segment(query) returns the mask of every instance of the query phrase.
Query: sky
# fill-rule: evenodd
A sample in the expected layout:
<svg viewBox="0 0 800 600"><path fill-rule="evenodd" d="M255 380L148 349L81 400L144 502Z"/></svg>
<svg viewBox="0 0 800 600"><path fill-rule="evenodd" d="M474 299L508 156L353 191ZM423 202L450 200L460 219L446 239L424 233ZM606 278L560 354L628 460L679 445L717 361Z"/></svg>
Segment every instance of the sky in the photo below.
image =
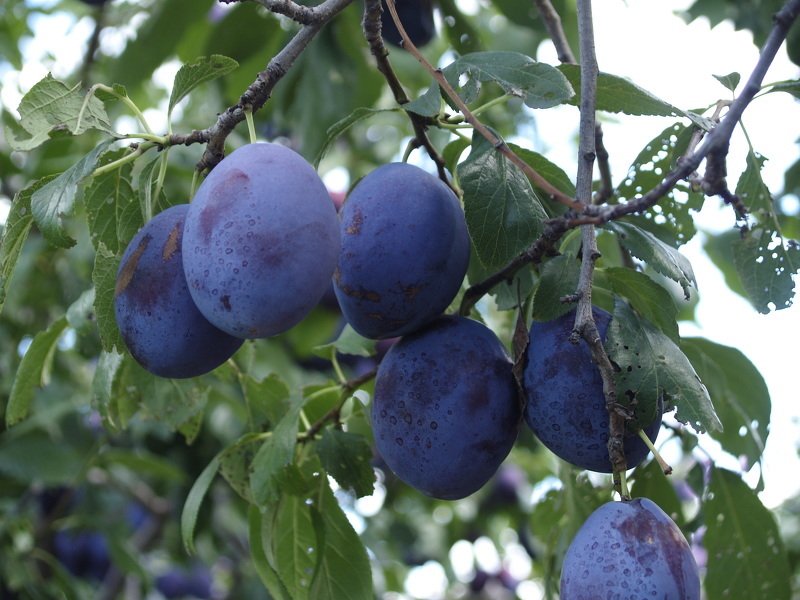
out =
<svg viewBox="0 0 800 600"><path fill-rule="evenodd" d="M689 5L689 0L605 0L595 4L595 33L599 70L629 78L655 95L679 107L688 109L708 105L719 99L729 99L730 93L712 77L738 71L745 79L759 57L748 32L735 32L726 22L712 29L704 18L688 24L672 13ZM760 495L767 506L775 506L787 497L800 493L798 446L800 438L800 406L790 344L792 332L800 332L800 308L796 306L766 315L758 314L748 302L728 290L720 275L701 251L702 234L681 250L691 261L698 280L697 323L681 323L681 336L699 335L741 349L765 377L774 405L764 463L765 490ZM34 23L39 34L24 46L29 60L22 72L0 69L0 103L13 110L22 94L51 69L56 77L68 75L82 59L83 43L91 33L92 23L88 17L77 21L59 13ZM786 94L771 94L752 104L743 117L753 146L769 159L762 174L770 189L780 190L784 169L798 158L798 128L785 126L799 121L800 106ZM611 156L612 172L620 178L643 145L670 123L662 118L628 117L604 118L605 143ZM546 118L537 119L538 138L544 141L568 139L577 134L577 112L571 106L547 111ZM709 201L696 220L709 233L727 230L734 224L730 210L718 210L716 201ZM532 139L531 144L558 165L574 164L574 146L570 143L545 146ZM746 146L740 130L732 140L729 167L731 189L744 165ZM798 77L798 70L782 51L766 78L766 82ZM101 41L104 51L112 54L120 50L133 28L111 33ZM555 51L545 44L536 59L556 65ZM7 209L8 199L0 199L0 223ZM477 0L459 0L468 12ZM714 451L714 444L702 436L704 444ZM52 4L51 0L36 0L37 4ZM163 78L171 82L172 71ZM148 115L156 124L158 115ZM734 469L738 464L722 462Z"/></svg>

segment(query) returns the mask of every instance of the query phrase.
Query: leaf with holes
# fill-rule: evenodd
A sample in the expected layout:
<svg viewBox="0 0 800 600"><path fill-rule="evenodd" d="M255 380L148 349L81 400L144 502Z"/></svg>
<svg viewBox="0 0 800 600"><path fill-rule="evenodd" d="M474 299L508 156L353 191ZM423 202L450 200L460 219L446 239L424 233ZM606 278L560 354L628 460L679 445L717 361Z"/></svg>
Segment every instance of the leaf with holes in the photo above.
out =
<svg viewBox="0 0 800 600"><path fill-rule="evenodd" d="M621 368L615 375L618 393L617 400L624 405L635 401L645 423L649 423L655 413L659 396L663 396L664 410L677 407L676 419L691 426L700 433L710 430L720 430L722 426L714 410L709 393L689 361L674 342L646 319L637 314L627 303L618 298L615 302L614 316L609 326L605 346L610 358Z"/></svg>
<svg viewBox="0 0 800 600"><path fill-rule="evenodd" d="M674 123L665 129L648 143L633 161L624 180L615 188L620 202L632 201L658 186L666 175L676 167L678 160L686 151L694 128L678 123ZM631 221L643 228L652 230L658 228L662 240L668 232L670 243L677 247L689 241L696 233L696 229L691 211L698 211L702 208L704 196L701 192L693 190L691 186L682 181L674 187L655 205Z"/></svg>
<svg viewBox="0 0 800 600"><path fill-rule="evenodd" d="M689 299L689 287L697 284L691 263L675 248L661 240L653 234L631 223L620 221L605 223L604 227L616 233L622 246L634 256L644 261L657 272L679 283L683 289L685 297Z"/></svg>

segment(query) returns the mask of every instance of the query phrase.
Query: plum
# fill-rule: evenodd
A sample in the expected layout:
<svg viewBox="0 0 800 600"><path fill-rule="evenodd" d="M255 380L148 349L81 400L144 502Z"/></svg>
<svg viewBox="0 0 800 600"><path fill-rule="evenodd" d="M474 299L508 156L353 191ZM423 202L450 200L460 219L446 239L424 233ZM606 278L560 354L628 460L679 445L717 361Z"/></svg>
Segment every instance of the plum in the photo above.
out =
<svg viewBox="0 0 800 600"><path fill-rule="evenodd" d="M324 184L313 167L301 156L287 147L270 143L253 143L238 148L220 162L199 187L187 213L183 241L183 263L190 292L201 313L217 327L234 336L247 339L269 337L285 332L305 318L321 299L330 283L340 249L339 221L334 204Z"/></svg>
<svg viewBox="0 0 800 600"><path fill-rule="evenodd" d="M434 19L433 0L395 0L396 11L401 22L412 43L418 47L422 47L432 40L436 32ZM382 36L385 41L398 47L402 46L402 37L384 1L381 18Z"/></svg>
<svg viewBox="0 0 800 600"><path fill-rule="evenodd" d="M601 473L611 473L612 468L607 449L609 421L602 381L598 368L591 360L590 350L585 343L573 344L568 341L574 325L575 315L574 310L552 321L533 323L530 330L530 342L526 351L523 384L526 401L524 416L528 425L543 444L560 458L580 468ZM633 468L647 457L649 448L635 431L626 431L624 451L628 468ZM592 313L601 338L605 340L612 315L599 307L592 307ZM662 406L660 401L655 419L642 430L654 443L661 425ZM633 412L636 419L644 417Z"/></svg>
<svg viewBox="0 0 800 600"><path fill-rule="evenodd" d="M368 338L379 339L401 336L420 328L442 313L454 299L461 286L469 263L470 243L463 210L457 197L445 183L418 167L405 163L391 163L377 168L364 177L350 193L341 210L342 245L334 277L336 295L345 318L357 332Z"/></svg>
<svg viewBox="0 0 800 600"><path fill-rule="evenodd" d="M149 372L161 377L186 378L197 376L212 370L230 358L242 344L242 340L219 330L202 315L193 302L184 275L181 245L184 224L189 205L184 204L171 207L156 215L134 237L124 252L118 271L114 302L116 319L125 345L136 361Z"/></svg>
<svg viewBox="0 0 800 600"><path fill-rule="evenodd" d="M564 559L561 577L561 600L593 600L601 598L616 598L622 600L634 600L656 598L663 600L696 600L700 598L700 586L699 571L690 547L678 526L661 508L647 498L637 498L631 501L612 501L601 506L590 515L571 542Z"/></svg>
<svg viewBox="0 0 800 600"><path fill-rule="evenodd" d="M391 347L380 364L376 378L371 416L376 447L388 466L398 477L424 494L434 498L452 500L466 497L479 489L491 478L510 451L516 439L521 421L521 409L510 358L503 344L489 328L479 322L460 316L442 315L421 330L404 336Z"/></svg>
<svg viewBox="0 0 800 600"><path fill-rule="evenodd" d="M86 530L67 529L57 531L53 538L53 549L54 555L70 573L77 577L88 579L102 580L111 566L110 553L108 541L104 535L98 531Z"/></svg>

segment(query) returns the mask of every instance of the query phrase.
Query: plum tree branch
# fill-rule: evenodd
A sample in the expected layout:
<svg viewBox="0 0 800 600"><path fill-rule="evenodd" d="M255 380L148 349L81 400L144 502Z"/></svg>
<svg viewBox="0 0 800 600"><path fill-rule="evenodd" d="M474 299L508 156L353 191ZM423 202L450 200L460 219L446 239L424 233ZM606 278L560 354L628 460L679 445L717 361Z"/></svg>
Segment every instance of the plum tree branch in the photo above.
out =
<svg viewBox="0 0 800 600"><path fill-rule="evenodd" d="M555 187L513 152L503 140L496 135L473 114L451 86L440 69L436 69L419 51L408 37L403 28L394 5L394 0L387 0L386 4L403 38L403 47L407 50L425 67L463 115L465 120L469 124L494 146L496 150L502 154L525 173L530 180L557 201L573 209L581 210L582 204Z"/></svg>
<svg viewBox="0 0 800 600"><path fill-rule="evenodd" d="M598 330L592 314L592 289L595 265L600 255L597 245L594 225L582 225L582 262L578 287L576 291L577 303L575 323L571 339L572 343L579 343L581 338L586 342L602 377L604 395L609 416L609 433L608 448L615 485L624 499L629 493L624 489L622 477L627 469L623 448L625 418L617 409L617 393L613 366L603 346L603 340ZM599 71L595 48L591 0L578 0L577 7L581 62L581 93L578 162L578 170L576 186L576 198L590 204L595 160L597 75Z"/></svg>
<svg viewBox="0 0 800 600"><path fill-rule="evenodd" d="M332 18L354 1L352 0L326 0L314 8L303 7L288 0L264 0L257 2L274 12L288 16L302 16L302 27L283 48L270 61L265 70L259 73L256 79L241 96L237 104L230 107L219 115L216 123L206 129L193 131L189 134L175 134L168 137L169 145L189 145L195 143L206 143L206 148L196 167L199 172L212 169L221 161L225 154L225 142L228 136L240 122L245 120L247 111L255 112L264 106L278 81L286 74L300 55L319 32ZM232 2L243 0L228 0Z"/></svg>
<svg viewBox="0 0 800 600"><path fill-rule="evenodd" d="M396 102L401 106L407 104L410 100L389 61L389 51L384 44L381 32L381 19L382 9L380 0L366 0L362 24L366 39L372 54L375 58L377 67L386 80L392 92ZM435 121L412 112L406 111L414 129L416 144L425 148L429 156L436 165L439 178L458 194L458 190L454 188L447 175L445 161L431 141L427 133L427 127ZM398 30L404 38L404 43L412 44L398 19Z"/></svg>
<svg viewBox="0 0 800 600"><path fill-rule="evenodd" d="M687 178L698 169L704 159L708 159L714 166L711 173L724 174L725 170L718 165L726 159L733 130L740 121L744 111L761 88L763 80L788 32L800 13L800 0L788 0L773 18L773 26L762 49L758 60L739 96L731 103L726 114L708 135L693 154L682 159L674 170L665 176L659 184L637 199L624 204L596 206L588 206L584 212L585 216L573 221L574 225L586 223L601 224L629 214L645 211L654 205L681 180ZM716 190L715 185L720 183L709 178L704 182L707 190Z"/></svg>

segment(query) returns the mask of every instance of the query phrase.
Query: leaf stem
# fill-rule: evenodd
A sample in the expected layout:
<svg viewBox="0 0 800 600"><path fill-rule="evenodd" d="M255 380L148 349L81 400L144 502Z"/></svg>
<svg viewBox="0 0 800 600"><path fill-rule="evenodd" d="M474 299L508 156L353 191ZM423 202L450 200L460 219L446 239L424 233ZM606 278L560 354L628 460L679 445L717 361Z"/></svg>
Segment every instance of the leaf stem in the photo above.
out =
<svg viewBox="0 0 800 600"><path fill-rule="evenodd" d="M87 98L95 94L98 89L114 96L127 105L134 113L140 121L148 134L155 135L154 131L152 130L143 114L136 104L126 95L119 93L111 87L103 84L94 84L87 94ZM78 121L79 124L83 113L83 106Z"/></svg>
<svg viewBox="0 0 800 600"><path fill-rule="evenodd" d="M90 176L93 177L107 173L119 168L124 165L134 161L140 156L141 156L148 150L161 144L154 142L148 141L138 145L131 153L130 153L121 158L106 164L94 170Z"/></svg>
<svg viewBox="0 0 800 600"><path fill-rule="evenodd" d="M249 135L250 143L256 143L257 139L254 122L252 106L244 111Z"/></svg>
<svg viewBox="0 0 800 600"><path fill-rule="evenodd" d="M660 454L650 439L641 428L636 432L653 454L661 467L664 474L669 475L673 474L673 469L664 459Z"/></svg>

